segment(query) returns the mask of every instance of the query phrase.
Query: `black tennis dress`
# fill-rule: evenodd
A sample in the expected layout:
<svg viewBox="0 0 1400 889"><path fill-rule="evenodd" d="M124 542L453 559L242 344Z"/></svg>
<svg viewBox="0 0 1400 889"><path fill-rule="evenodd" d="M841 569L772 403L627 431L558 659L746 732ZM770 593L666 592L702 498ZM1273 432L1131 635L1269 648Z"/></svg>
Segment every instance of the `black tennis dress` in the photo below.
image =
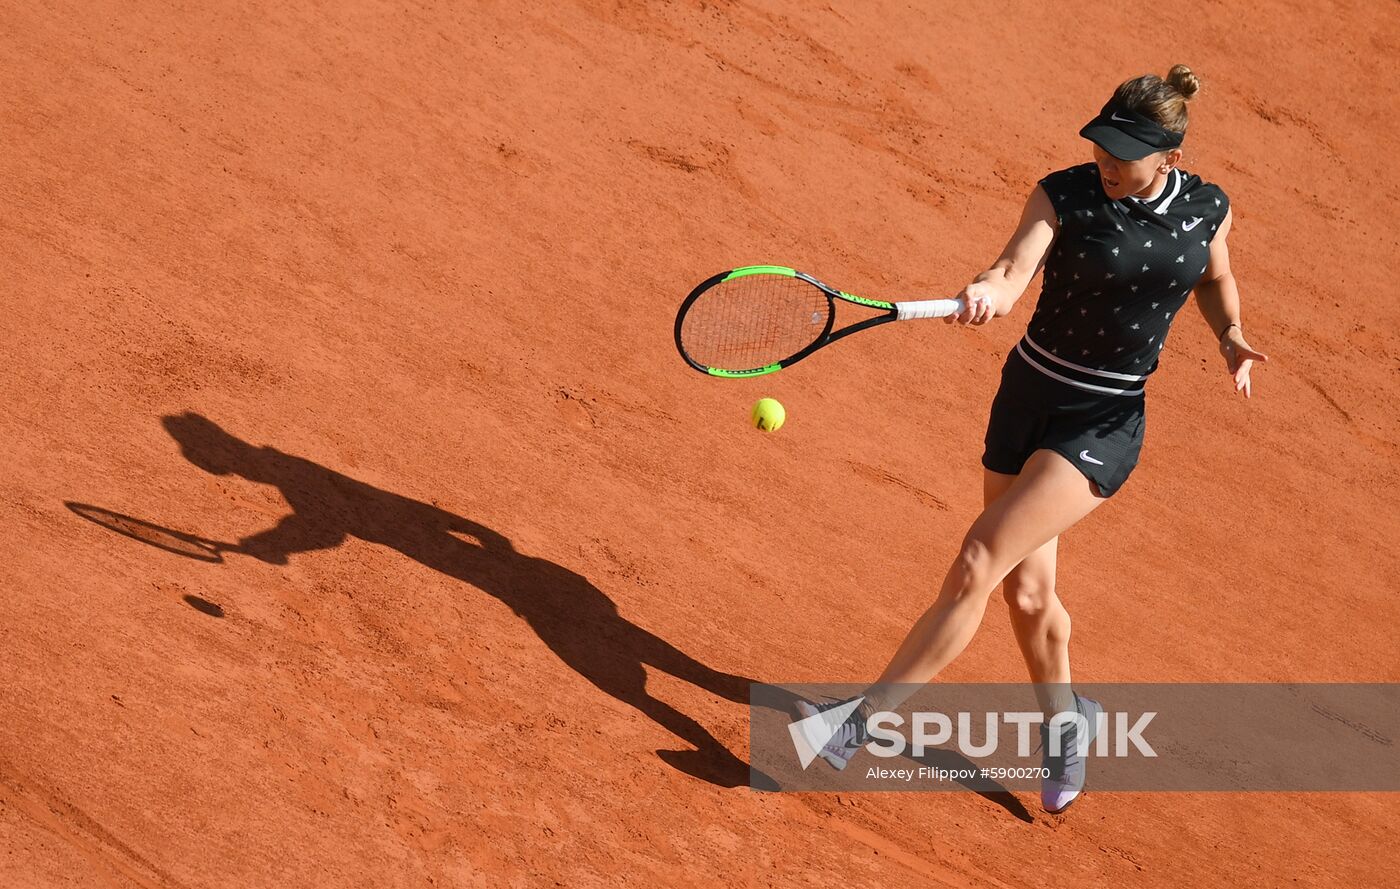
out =
<svg viewBox="0 0 1400 889"><path fill-rule="evenodd" d="M1145 381L1153 373L1172 322L1208 265L1209 245L1230 207L1223 190L1183 170L1171 171L1164 190L1153 200L1111 199L1104 192L1096 165L1089 163L1052 173L1039 181L1055 209L1059 230L1045 263L1042 291L1026 333L1007 357L989 421L983 465L994 472L1018 474L1034 450L1047 449L1061 453L1108 497L1122 485L1138 461L1145 429Z"/></svg>

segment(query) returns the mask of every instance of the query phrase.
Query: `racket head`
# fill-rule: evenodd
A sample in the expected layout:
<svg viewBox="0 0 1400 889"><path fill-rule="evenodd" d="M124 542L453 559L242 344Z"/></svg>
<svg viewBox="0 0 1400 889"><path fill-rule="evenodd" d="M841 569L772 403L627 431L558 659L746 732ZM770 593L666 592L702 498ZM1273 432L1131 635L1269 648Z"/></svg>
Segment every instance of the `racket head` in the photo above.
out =
<svg viewBox="0 0 1400 889"><path fill-rule="evenodd" d="M107 529L169 552L206 562L219 563L223 561L222 551L233 547L227 545L163 527L100 507L65 500L65 506L76 515Z"/></svg>
<svg viewBox="0 0 1400 889"><path fill-rule="evenodd" d="M813 278L791 268L765 265L741 267L717 274L697 285L680 305L675 325L676 347L685 361L698 371L719 377L748 377L764 375L782 369L818 348L831 333L836 313L834 298L828 288Z"/></svg>

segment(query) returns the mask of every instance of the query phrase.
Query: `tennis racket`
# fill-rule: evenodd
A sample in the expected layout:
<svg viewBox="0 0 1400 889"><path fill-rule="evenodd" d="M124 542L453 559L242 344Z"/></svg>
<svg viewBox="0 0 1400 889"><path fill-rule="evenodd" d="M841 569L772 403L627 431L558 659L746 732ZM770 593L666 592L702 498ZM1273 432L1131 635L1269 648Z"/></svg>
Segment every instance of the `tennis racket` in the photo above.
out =
<svg viewBox="0 0 1400 889"><path fill-rule="evenodd" d="M794 364L819 349L853 333L896 320L944 317L962 312L965 303L960 298L891 302L864 298L832 288L810 275L783 266L759 265L738 268L715 275L696 286L681 304L675 323L675 341L680 354L690 366L711 376L731 378L752 377L772 373ZM880 314L834 330L838 302L880 310Z"/></svg>

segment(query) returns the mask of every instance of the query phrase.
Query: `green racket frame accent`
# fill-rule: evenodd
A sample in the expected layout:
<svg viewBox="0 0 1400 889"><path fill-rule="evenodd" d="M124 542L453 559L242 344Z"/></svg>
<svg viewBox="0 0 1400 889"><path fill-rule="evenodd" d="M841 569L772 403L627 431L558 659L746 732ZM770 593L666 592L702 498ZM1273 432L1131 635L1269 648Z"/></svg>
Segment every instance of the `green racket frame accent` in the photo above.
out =
<svg viewBox="0 0 1400 889"><path fill-rule="evenodd" d="M838 291L838 296L846 300L862 305L874 308L889 310L894 309L894 304L886 301L870 299L847 293L843 291Z"/></svg>
<svg viewBox="0 0 1400 889"><path fill-rule="evenodd" d="M706 367L705 372L713 376L725 378L742 378L759 376L775 372L782 369L784 365L780 362L760 368L740 371L732 371Z"/></svg>
<svg viewBox="0 0 1400 889"><path fill-rule="evenodd" d="M745 267L736 268L725 275L722 280L727 281L755 274L772 274L793 277L799 274L792 268L770 265L756 265Z"/></svg>

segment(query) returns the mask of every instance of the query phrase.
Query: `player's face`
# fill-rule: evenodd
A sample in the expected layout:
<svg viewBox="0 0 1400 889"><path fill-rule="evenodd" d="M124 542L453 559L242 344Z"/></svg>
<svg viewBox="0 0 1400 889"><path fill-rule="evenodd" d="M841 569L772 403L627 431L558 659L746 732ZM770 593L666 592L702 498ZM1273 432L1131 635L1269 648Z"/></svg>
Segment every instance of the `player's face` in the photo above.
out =
<svg viewBox="0 0 1400 889"><path fill-rule="evenodd" d="M1103 187L1107 195L1114 200L1141 193L1149 193L1155 179L1160 173L1166 159L1167 152L1158 152L1136 161L1127 161L1116 158L1095 144L1093 150L1095 163L1098 167Z"/></svg>

